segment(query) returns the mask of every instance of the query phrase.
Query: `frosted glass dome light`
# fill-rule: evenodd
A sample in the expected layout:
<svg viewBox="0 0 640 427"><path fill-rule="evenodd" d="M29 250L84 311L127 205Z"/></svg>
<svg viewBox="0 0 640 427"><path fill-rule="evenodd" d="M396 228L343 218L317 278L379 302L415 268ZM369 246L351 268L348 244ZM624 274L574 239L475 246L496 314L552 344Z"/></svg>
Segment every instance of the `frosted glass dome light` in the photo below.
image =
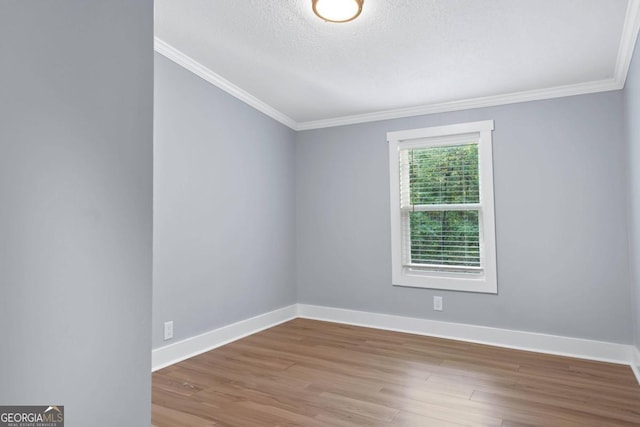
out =
<svg viewBox="0 0 640 427"><path fill-rule="evenodd" d="M313 11L317 16L326 21L339 23L348 22L358 17L362 10L363 0L312 0Z"/></svg>

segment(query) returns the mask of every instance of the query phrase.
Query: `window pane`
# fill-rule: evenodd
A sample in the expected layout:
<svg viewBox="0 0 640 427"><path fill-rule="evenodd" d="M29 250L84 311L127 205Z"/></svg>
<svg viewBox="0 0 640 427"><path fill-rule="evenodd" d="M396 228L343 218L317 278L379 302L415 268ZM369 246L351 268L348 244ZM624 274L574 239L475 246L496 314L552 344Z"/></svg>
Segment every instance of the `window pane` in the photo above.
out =
<svg viewBox="0 0 640 427"><path fill-rule="evenodd" d="M466 145L435 147L420 149L413 149L408 152L409 158L410 204L414 205L429 204L454 204L479 203L478 144Z"/></svg>
<svg viewBox="0 0 640 427"><path fill-rule="evenodd" d="M461 266L480 266L479 231L479 222L478 211L474 210L465 211L442 211L410 212L411 264L427 264Z"/></svg>

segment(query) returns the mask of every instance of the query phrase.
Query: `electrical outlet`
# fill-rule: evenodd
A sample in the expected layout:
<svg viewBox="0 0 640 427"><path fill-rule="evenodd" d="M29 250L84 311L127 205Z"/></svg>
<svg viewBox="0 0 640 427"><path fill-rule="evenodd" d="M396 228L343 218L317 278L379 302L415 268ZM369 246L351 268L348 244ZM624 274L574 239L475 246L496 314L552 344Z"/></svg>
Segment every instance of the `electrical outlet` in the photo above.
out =
<svg viewBox="0 0 640 427"><path fill-rule="evenodd" d="M173 338L173 321L169 321L164 323L164 340L169 340Z"/></svg>
<svg viewBox="0 0 640 427"><path fill-rule="evenodd" d="M443 297L441 296L434 296L433 299L433 310L438 311L442 311L443 309Z"/></svg>

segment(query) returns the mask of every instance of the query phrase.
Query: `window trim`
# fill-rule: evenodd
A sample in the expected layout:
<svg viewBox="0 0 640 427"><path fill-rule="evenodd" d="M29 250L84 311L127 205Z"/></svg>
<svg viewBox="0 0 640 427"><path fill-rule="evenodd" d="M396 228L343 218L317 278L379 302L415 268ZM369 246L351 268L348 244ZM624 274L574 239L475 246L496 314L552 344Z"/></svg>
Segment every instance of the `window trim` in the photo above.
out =
<svg viewBox="0 0 640 427"><path fill-rule="evenodd" d="M401 286L497 294L497 280L493 175L492 134L494 127L493 120L475 122L391 132L387 133L389 149L390 193L392 283L396 286ZM481 253L481 273L466 273L443 271L428 271L412 269L403 263L402 211L400 197L400 149L414 147L457 145L455 141L466 135L471 133L478 145L480 200L479 214Z"/></svg>

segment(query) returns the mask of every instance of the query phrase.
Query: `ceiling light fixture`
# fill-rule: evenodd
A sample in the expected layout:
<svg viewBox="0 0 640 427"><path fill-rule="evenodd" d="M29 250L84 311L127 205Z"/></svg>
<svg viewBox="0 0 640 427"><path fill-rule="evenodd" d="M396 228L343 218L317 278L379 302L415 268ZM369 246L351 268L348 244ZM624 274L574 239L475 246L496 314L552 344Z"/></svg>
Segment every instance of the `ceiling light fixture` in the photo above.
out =
<svg viewBox="0 0 640 427"><path fill-rule="evenodd" d="M329 22L342 23L351 21L358 17L362 11L363 3L364 0L312 0L312 7L315 14L322 19Z"/></svg>

